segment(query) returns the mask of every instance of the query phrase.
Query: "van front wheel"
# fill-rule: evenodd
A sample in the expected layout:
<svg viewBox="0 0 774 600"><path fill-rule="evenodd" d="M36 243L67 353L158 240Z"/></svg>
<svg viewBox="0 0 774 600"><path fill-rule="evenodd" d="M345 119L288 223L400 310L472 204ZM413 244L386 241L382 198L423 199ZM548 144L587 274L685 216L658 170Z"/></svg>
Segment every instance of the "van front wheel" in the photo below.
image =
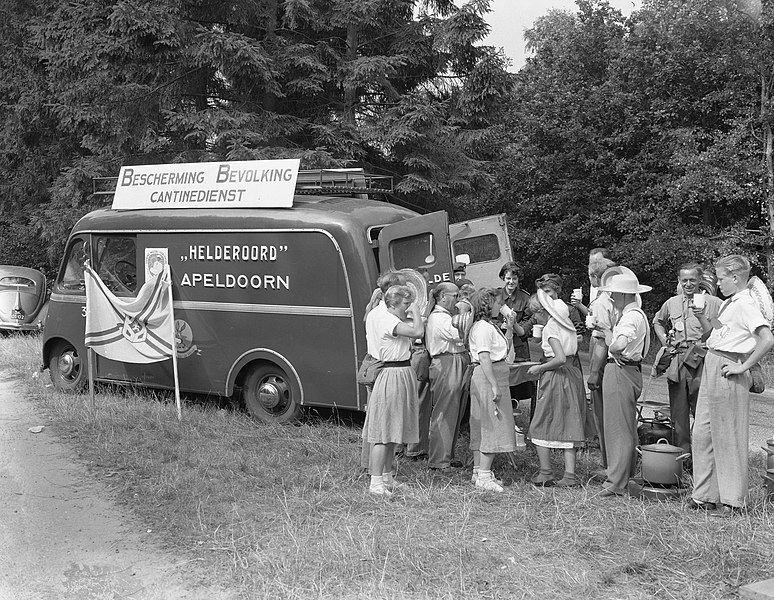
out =
<svg viewBox="0 0 774 600"><path fill-rule="evenodd" d="M77 351L72 345L66 342L60 342L55 347L50 356L49 367L50 377L55 388L60 391L75 392L79 392L86 388L86 379L85 368Z"/></svg>
<svg viewBox="0 0 774 600"><path fill-rule="evenodd" d="M245 379L243 390L243 396L246 407L250 415L263 422L270 423L286 423L296 420L300 413L300 406L294 396L293 390L286 374L282 369L273 364L260 364L252 367Z"/></svg>

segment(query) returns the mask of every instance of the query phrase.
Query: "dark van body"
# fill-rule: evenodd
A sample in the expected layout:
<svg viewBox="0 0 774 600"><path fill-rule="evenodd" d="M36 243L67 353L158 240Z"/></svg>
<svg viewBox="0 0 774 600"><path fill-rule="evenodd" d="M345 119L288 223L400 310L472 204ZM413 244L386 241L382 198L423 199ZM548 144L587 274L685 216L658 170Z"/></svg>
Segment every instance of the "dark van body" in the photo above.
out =
<svg viewBox="0 0 774 600"><path fill-rule="evenodd" d="M295 417L301 404L363 410L366 392L356 384L355 375L359 361L366 354L364 311L380 271L379 262L396 268L424 266L431 281L452 278L448 226L444 212L423 216L390 204L361 198L326 196L295 196L293 209L98 210L85 216L73 228L60 271L53 288L44 338L43 359L58 389L81 389L86 381L84 260L88 261L116 296L133 296L144 283L148 250L166 249L171 272L180 390L188 392L229 396L240 390L249 411L264 420L284 421ZM172 360L148 364L126 364L94 355L94 378L101 381L134 383L157 388L174 388ZM398 235L386 240L385 234L393 224L402 224Z"/></svg>

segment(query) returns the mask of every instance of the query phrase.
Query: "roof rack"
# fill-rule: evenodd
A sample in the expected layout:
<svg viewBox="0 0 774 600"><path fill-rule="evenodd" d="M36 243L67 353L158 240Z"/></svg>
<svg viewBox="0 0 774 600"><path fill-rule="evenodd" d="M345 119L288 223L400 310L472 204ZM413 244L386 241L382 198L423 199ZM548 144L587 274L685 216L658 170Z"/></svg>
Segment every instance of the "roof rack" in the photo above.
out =
<svg viewBox="0 0 774 600"><path fill-rule="evenodd" d="M393 193L393 177L389 176L366 174L362 168L337 169L299 170L296 183L295 193L301 195L342 195L380 193ZM92 194L96 196L113 196L118 177L94 177L92 181Z"/></svg>

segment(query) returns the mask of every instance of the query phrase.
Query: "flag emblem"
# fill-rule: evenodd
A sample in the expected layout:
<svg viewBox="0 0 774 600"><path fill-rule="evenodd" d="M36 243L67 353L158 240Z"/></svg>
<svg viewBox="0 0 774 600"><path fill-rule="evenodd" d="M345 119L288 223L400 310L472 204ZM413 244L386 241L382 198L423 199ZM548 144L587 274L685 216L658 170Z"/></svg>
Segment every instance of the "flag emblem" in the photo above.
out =
<svg viewBox="0 0 774 600"><path fill-rule="evenodd" d="M86 319L85 344L97 353L109 359L131 363L148 363L161 361L172 357L172 309L169 297L169 273L168 268L149 279L138 292L136 298L118 298L108 289L93 269L86 267L84 272L86 285Z"/></svg>

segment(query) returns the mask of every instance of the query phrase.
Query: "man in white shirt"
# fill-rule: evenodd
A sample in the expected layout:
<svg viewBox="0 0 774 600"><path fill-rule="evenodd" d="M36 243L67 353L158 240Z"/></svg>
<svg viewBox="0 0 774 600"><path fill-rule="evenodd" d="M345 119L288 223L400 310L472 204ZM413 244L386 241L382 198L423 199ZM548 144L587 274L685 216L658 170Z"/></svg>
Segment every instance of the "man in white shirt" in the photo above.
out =
<svg viewBox="0 0 774 600"><path fill-rule="evenodd" d="M648 352L650 339L649 323L643 311L638 307L637 294L650 291L651 287L639 284L636 274L625 267L617 266L609 269L601 276L599 291L609 292L613 305L621 311L619 319L608 336L608 357L604 372L602 384L604 403L604 424L607 464L607 479L600 497L624 495L634 466L635 449L638 442L637 430L636 401L642 390L641 362Z"/></svg>
<svg viewBox="0 0 774 600"><path fill-rule="evenodd" d="M425 331L425 344L432 358L430 365L430 390L432 409L429 427L429 447L428 464L431 469L439 470L461 465L454 457L454 449L458 433L458 418L462 403L464 375L470 362L469 354L465 348L460 331L452 323L452 313L458 298L458 287L451 283L441 283L433 291L435 306L428 319Z"/></svg>

